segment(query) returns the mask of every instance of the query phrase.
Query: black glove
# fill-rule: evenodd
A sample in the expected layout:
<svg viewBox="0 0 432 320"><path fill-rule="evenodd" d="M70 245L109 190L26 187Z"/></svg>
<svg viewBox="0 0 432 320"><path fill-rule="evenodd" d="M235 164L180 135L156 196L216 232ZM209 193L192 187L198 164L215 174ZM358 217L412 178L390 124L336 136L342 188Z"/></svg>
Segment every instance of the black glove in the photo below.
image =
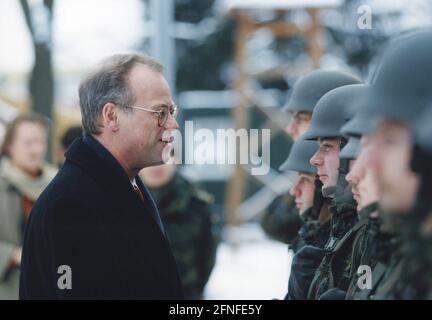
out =
<svg viewBox="0 0 432 320"><path fill-rule="evenodd" d="M325 292L320 296L319 300L345 300L346 292L340 289L336 288L333 288Z"/></svg>
<svg viewBox="0 0 432 320"><path fill-rule="evenodd" d="M325 254L325 250L312 246L305 246L294 255L291 267L291 272L288 284L288 293L285 298L287 300L300 300L307 299L308 291L316 270L320 264Z"/></svg>

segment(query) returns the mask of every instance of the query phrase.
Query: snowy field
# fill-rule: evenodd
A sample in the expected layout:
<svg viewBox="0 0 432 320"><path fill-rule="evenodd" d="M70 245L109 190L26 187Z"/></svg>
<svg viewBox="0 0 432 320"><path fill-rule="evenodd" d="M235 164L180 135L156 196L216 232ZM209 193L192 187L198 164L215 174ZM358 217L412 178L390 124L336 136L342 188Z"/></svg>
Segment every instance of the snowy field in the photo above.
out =
<svg viewBox="0 0 432 320"><path fill-rule="evenodd" d="M259 225L255 224L249 224L243 226L225 230L225 241L220 244L218 249L216 265L207 285L205 293L205 299L224 299L231 300L235 299L256 300L260 299L267 300L276 298L281 300L286 293L292 254L283 243L267 239Z"/></svg>

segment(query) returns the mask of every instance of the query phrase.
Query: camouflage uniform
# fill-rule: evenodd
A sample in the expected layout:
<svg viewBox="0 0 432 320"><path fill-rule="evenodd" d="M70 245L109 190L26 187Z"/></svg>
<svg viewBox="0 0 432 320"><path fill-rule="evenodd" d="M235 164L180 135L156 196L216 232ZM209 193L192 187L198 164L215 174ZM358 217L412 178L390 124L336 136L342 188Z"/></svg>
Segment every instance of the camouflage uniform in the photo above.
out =
<svg viewBox="0 0 432 320"><path fill-rule="evenodd" d="M394 286L391 297L397 299L432 299L432 233L430 229L432 209L432 144L430 138L432 134L432 129L430 125L432 120L432 108L429 106L424 113L420 114L415 123L413 136L415 144L412 154L411 169L421 177L415 205L410 212L402 217L403 221L401 225L401 235L403 242L401 253L403 258L406 262L403 266L399 280ZM432 96L429 100L432 101Z"/></svg>
<svg viewBox="0 0 432 320"><path fill-rule="evenodd" d="M286 244L291 244L297 237L299 230L303 223L301 219L297 208L294 201L294 197L293 198L289 193L276 197L267 209L263 213L261 220L261 225L266 234L273 239L280 241Z"/></svg>
<svg viewBox="0 0 432 320"><path fill-rule="evenodd" d="M158 207L176 262L186 299L201 299L205 285L215 264L216 250L219 239L216 230L217 217L211 210L210 206L213 201L212 196L199 189L184 178L180 174L176 173L168 184L158 189L150 189L153 197Z"/></svg>
<svg viewBox="0 0 432 320"><path fill-rule="evenodd" d="M392 300L396 299L394 293L395 287L398 282L399 281L404 269L407 262L403 254L402 243L400 236L394 236L388 244L390 245L389 250L391 254L388 262L384 265L386 266L382 273L382 274L377 283L369 294L368 298L375 300ZM372 273L372 277L373 281L377 281L375 278L377 277L376 267Z"/></svg>
<svg viewBox="0 0 432 320"><path fill-rule="evenodd" d="M423 117L422 112L430 108L432 97L430 87L430 75L432 71L431 57L432 53L432 31L428 29L405 34L392 41L382 56L382 62L374 76L373 84L356 116L358 120L357 126L351 124L351 133L361 135L374 133L377 119L387 119L401 122L410 129L414 142L422 149L432 151L430 140L431 135L430 126L432 116L422 125L415 123L420 115L420 123ZM422 185L418 193L418 198L413 209L402 213L381 213L382 225L386 231L380 230L381 238L393 234L385 241L377 241L381 256L373 270L372 277L373 289L364 296L373 299L424 299L429 297L432 288L431 239L420 234L420 227L425 215L430 214L431 184L430 157L416 166L411 161L411 169L422 177ZM419 155L414 147L413 161Z"/></svg>
<svg viewBox="0 0 432 320"><path fill-rule="evenodd" d="M400 220L398 237L395 242L388 270L377 288L376 293L372 298L378 300L406 300L431 299L432 287L432 236L428 236L420 235L419 230L422 220L417 214L415 209L403 217L395 218Z"/></svg>
<svg viewBox="0 0 432 320"><path fill-rule="evenodd" d="M394 287L393 297L396 299L414 299L419 300L428 299L426 300L432 299L432 235L421 236L417 233L412 238L407 239L404 247L405 251L405 263L399 280Z"/></svg>
<svg viewBox="0 0 432 320"><path fill-rule="evenodd" d="M316 219L310 219L306 217L305 222L301 229L300 229L298 237L294 240L292 245L290 247L296 254L300 249L306 245L314 246L319 248L323 248L328 240L330 232L330 220L321 225ZM308 209L303 215L307 216L311 209Z"/></svg>
<svg viewBox="0 0 432 320"><path fill-rule="evenodd" d="M360 265L366 265L373 269L379 261L373 247L377 240L380 224L380 218L370 217L370 214L378 210L378 203L372 203L358 212L360 221L366 221L358 231L354 239L350 265L351 265L350 272L347 276L350 280L350 284L347 291L346 299L361 299L361 294L365 294L363 290L367 289L360 289L357 284L360 276L356 273Z"/></svg>
<svg viewBox="0 0 432 320"><path fill-rule="evenodd" d="M393 293L395 285L399 280L403 268L406 262L403 252L403 245L404 241L400 231L404 221L403 217L390 214L384 212L380 212L381 221L379 227L375 227L371 229L371 244L368 254L362 263L371 267L372 271L372 288L360 290L357 286L352 295L352 299L361 300L371 299L375 300L394 299Z"/></svg>
<svg viewBox="0 0 432 320"><path fill-rule="evenodd" d="M308 299L318 299L328 290L334 288L338 288L344 291L348 290L349 280L345 277L350 268L350 255L355 235L358 229L364 222L358 222L358 218L356 208L356 204L354 200L347 202L344 196L342 202L335 197L334 202L334 206L328 208L332 214L330 236L329 240L325 246L326 253L316 272L309 289Z"/></svg>
<svg viewBox="0 0 432 320"><path fill-rule="evenodd" d="M299 230L297 238L295 239L290 247L296 254L300 249L306 245L314 246L320 248L324 248L329 238L331 224L329 220L321 224L319 220L319 216L322 209L328 207L330 201L322 196L322 182L316 177L315 184L315 192L314 196L313 207L309 208L300 216L303 221L303 225Z"/></svg>
<svg viewBox="0 0 432 320"><path fill-rule="evenodd" d="M312 114L316 104L321 97L328 92L338 87L360 82L358 79L349 74L343 72L330 70L314 70L296 80L286 104L283 108L283 112L293 115L300 112ZM292 244L293 248L299 248L299 243L298 233L303 224L298 211L295 205L293 197L288 193L275 199L268 209L264 212L261 224L265 232L271 237L287 244Z"/></svg>
<svg viewBox="0 0 432 320"><path fill-rule="evenodd" d="M327 197L332 199L332 204L329 208L331 215L331 224L330 237L324 248L325 255L318 267L310 284L307 296L308 299L320 299L322 295L331 289L339 289L340 292L348 289L350 280L347 276L351 269L350 261L354 237L364 224L363 220L358 223L357 205L345 179L349 166L349 158L340 158L338 178L336 186L323 188L323 194ZM305 134L305 139L314 140L325 138L340 138L341 155L347 142L340 132L341 127L353 116L354 111L352 103L361 97L367 89L367 85L353 84L337 88L324 95L318 102L312 115L311 127ZM343 298L338 293L338 299Z"/></svg>

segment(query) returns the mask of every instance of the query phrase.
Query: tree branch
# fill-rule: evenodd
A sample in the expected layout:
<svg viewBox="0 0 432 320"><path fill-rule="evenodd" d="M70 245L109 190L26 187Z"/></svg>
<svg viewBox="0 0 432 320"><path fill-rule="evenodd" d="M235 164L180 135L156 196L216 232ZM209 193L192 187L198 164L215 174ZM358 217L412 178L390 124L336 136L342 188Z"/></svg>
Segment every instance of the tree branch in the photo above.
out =
<svg viewBox="0 0 432 320"><path fill-rule="evenodd" d="M33 39L34 39L34 32L32 24L31 15L31 10L27 0L20 0L20 3L25 17L26 23Z"/></svg>

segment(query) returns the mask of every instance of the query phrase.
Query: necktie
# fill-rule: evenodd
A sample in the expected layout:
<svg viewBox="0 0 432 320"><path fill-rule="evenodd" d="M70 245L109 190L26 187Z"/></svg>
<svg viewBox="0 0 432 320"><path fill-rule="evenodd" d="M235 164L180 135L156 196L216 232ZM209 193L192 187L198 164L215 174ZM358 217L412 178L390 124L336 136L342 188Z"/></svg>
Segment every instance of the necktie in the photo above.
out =
<svg viewBox="0 0 432 320"><path fill-rule="evenodd" d="M157 212L157 210L155 207L156 211L152 210L150 210L152 216L155 221L158 225L164 236L165 236L165 231L161 221L160 217ZM134 179L133 181L131 181L133 187L135 191L143 203L144 201L144 195L136 183Z"/></svg>
<svg viewBox="0 0 432 320"><path fill-rule="evenodd" d="M141 200L142 201L144 201L144 198L142 193L138 186L134 183L132 184L135 191Z"/></svg>

